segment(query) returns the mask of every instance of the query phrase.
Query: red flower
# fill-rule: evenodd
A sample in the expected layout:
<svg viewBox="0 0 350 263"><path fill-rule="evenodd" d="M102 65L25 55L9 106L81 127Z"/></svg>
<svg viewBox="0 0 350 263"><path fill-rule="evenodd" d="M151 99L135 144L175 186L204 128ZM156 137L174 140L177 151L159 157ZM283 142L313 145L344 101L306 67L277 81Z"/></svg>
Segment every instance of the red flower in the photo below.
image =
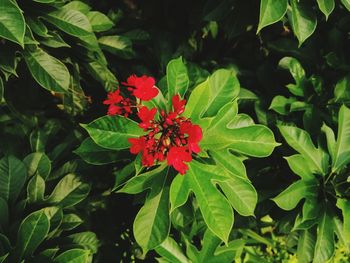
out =
<svg viewBox="0 0 350 263"><path fill-rule="evenodd" d="M137 75L132 75L127 79L127 83L122 83L127 86L135 88L133 91L133 95L138 98L145 101L148 101L152 99L158 95L159 91L155 86L155 79L144 75L140 77L135 76Z"/></svg>
<svg viewBox="0 0 350 263"><path fill-rule="evenodd" d="M128 141L131 144L130 151L133 154L137 154L142 151L144 150L146 143L146 139L145 137L142 137L138 138L129 138Z"/></svg>
<svg viewBox="0 0 350 263"><path fill-rule="evenodd" d="M179 94L172 96L172 101L174 112L179 115L183 113L185 109L186 100L185 99L181 100Z"/></svg>
<svg viewBox="0 0 350 263"><path fill-rule="evenodd" d="M180 174L184 175L188 169L188 165L183 162L189 162L193 159L186 147L182 146L179 147L175 146L171 148L170 149L167 156L167 161L168 165L172 165L176 171L177 170Z"/></svg>
<svg viewBox="0 0 350 263"><path fill-rule="evenodd" d="M187 140L188 144L188 146L191 152L198 153L200 152L200 148L198 144L201 140L203 136L202 130L200 126L198 125L194 125L190 122L182 122L180 125L180 132L183 134L187 134L188 136Z"/></svg>
<svg viewBox="0 0 350 263"><path fill-rule="evenodd" d="M146 151L144 151L142 155L141 161L143 166L150 167L154 165L155 160L154 156Z"/></svg>
<svg viewBox="0 0 350 263"><path fill-rule="evenodd" d="M124 98L120 95L120 91L118 88L116 91L108 93L108 99L104 100L103 103L104 104L109 105L116 104L120 103L123 99Z"/></svg>
<svg viewBox="0 0 350 263"><path fill-rule="evenodd" d="M157 110L156 108L152 108L150 111L146 106L143 106L137 114L139 118L140 118L142 122L138 126L144 129L147 129L151 124L151 122L154 118L157 112Z"/></svg>

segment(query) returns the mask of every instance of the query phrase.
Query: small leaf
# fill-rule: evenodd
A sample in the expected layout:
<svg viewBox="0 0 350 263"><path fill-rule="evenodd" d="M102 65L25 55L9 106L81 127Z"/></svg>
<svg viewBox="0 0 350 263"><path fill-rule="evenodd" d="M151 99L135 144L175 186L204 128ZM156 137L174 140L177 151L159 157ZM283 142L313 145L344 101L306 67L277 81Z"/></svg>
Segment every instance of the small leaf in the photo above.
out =
<svg viewBox="0 0 350 263"><path fill-rule="evenodd" d="M65 214L63 217L62 222L60 228L65 231L68 231L73 229L77 227L83 223L84 222L78 215L74 214Z"/></svg>
<svg viewBox="0 0 350 263"><path fill-rule="evenodd" d="M50 227L48 218L47 217L43 210L39 210L41 211L34 212L25 218L22 222L19 228L17 237L16 254L19 258L31 256L38 246L43 242L45 238L48 233Z"/></svg>
<svg viewBox="0 0 350 263"><path fill-rule="evenodd" d="M26 24L22 12L19 8L17 4L10 0L0 0L0 37L7 39L13 42L18 44L23 47L24 45L24 39Z"/></svg>
<svg viewBox="0 0 350 263"><path fill-rule="evenodd" d="M299 48L303 43L304 41L312 35L316 28L317 24L317 20L315 15L310 5L304 2L296 0L291 0L291 8L292 6L291 14L290 18L293 31L299 41Z"/></svg>
<svg viewBox="0 0 350 263"><path fill-rule="evenodd" d="M69 207L74 205L80 202L85 199L88 194L90 190L90 186L87 184L82 182L78 177L73 174L68 174L58 183L50 196L47 201L52 204L57 205L64 207Z"/></svg>
<svg viewBox="0 0 350 263"><path fill-rule="evenodd" d="M286 0L261 0L260 5L260 10L259 23L257 33L263 28L267 26L275 23L279 21L283 18L287 11L288 1Z"/></svg>
<svg viewBox="0 0 350 263"><path fill-rule="evenodd" d="M335 5L335 4L334 0L317 0L317 1L319 8L325 16L326 18L327 21L330 14L331 14L334 9Z"/></svg>
<svg viewBox="0 0 350 263"><path fill-rule="evenodd" d="M87 17L89 20L91 25L94 32L101 32L106 31L110 29L114 26L114 24L107 16L100 12L96 11L91 11L87 13Z"/></svg>
<svg viewBox="0 0 350 263"><path fill-rule="evenodd" d="M29 70L34 79L38 82L37 83L47 90L62 93L66 92L69 88L69 83L70 75L68 70L64 64L38 47L35 51L28 51L22 52Z"/></svg>
<svg viewBox="0 0 350 263"><path fill-rule="evenodd" d="M167 73L166 78L167 76L168 94L168 100L171 101L172 97L177 94L178 94L182 97L184 97L189 85L189 79L186 66L183 62L182 57L180 57L172 60L168 63L167 68Z"/></svg>
<svg viewBox="0 0 350 263"><path fill-rule="evenodd" d="M16 200L22 189L27 178L27 173L25 165L19 160L13 156L6 156L0 160L0 197L9 202L12 202Z"/></svg>
<svg viewBox="0 0 350 263"><path fill-rule="evenodd" d="M95 143L100 146L108 149L115 150L127 149L130 147L130 143L128 141L129 138L136 138L142 135L143 133L142 129L138 125L137 123L127 118L119 116L106 116L99 118L88 124L82 124L82 127L87 130L87 131Z"/></svg>
<svg viewBox="0 0 350 263"><path fill-rule="evenodd" d="M278 113L282 115L288 115L290 111L290 109L291 103L295 101L296 99L292 97L291 98L287 98L283 96L279 95L274 97L270 105L269 109L273 110Z"/></svg>
<svg viewBox="0 0 350 263"><path fill-rule="evenodd" d="M78 249L71 249L64 252L59 255L54 259L53 263L86 263L89 257L89 252L88 250Z"/></svg>
<svg viewBox="0 0 350 263"><path fill-rule="evenodd" d="M350 75L348 75L337 82L337 83L334 90L334 96L335 102L341 103L345 103L350 102Z"/></svg>

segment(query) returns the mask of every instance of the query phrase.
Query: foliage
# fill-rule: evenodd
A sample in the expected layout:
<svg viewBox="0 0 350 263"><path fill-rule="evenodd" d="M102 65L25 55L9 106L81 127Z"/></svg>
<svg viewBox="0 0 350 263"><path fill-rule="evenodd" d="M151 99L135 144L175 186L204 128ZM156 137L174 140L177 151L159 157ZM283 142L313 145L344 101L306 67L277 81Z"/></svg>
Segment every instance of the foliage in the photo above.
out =
<svg viewBox="0 0 350 263"><path fill-rule="evenodd" d="M350 120L349 34L350 4L349 0L262 0L144 1L0 0L0 262L138 262L349 262L350 226L349 166ZM184 141L177 142L184 148L180 169L166 155L175 144L171 137L162 140L164 159L158 157L147 163L143 155L144 148L137 154L130 138L139 139L151 132L150 124L162 123L175 109L173 98L178 95L179 105L186 99L184 111L179 110L173 119L182 118L202 130L192 148L188 144L190 134L173 129ZM152 93L146 92L141 99L127 78L134 74L138 76L152 76ZM122 95L125 105L132 106L130 112L115 108L108 94Z"/></svg>

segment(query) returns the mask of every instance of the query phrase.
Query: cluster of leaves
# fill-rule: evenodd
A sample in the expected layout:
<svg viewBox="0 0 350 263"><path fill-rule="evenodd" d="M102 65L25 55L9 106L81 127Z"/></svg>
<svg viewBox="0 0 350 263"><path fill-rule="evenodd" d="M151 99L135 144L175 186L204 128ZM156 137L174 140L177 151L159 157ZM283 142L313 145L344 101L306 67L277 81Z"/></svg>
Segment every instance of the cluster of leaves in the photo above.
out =
<svg viewBox="0 0 350 263"><path fill-rule="evenodd" d="M260 0L187 1L181 0L124 1L16 0L0 0L0 262L130 262L136 259L167 262L349 262L350 226L350 188L349 171L350 115L349 38L350 2L346 0ZM171 110L171 97L178 92L187 101L184 116L202 127L201 152L193 158L185 175L181 176L172 168L162 164L149 168L143 167L141 157L130 154L128 138L142 136L142 131L135 121L137 113L125 118L118 116L104 116L107 108L101 104L107 93L117 89L119 80L132 74L153 76L158 82L159 94L154 100L144 103L149 108L157 107L158 112Z"/></svg>

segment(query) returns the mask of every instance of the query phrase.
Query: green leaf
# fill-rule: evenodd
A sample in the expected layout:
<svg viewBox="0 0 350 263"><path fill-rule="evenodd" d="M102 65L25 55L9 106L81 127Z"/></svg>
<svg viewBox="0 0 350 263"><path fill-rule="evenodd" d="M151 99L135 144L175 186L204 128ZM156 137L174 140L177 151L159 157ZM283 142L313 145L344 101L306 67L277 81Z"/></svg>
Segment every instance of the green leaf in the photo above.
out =
<svg viewBox="0 0 350 263"><path fill-rule="evenodd" d="M313 258L314 250L316 239L315 235L311 232L313 231L309 229L305 230L301 230L298 242L297 251L298 262L303 263L307 263L311 262Z"/></svg>
<svg viewBox="0 0 350 263"><path fill-rule="evenodd" d="M145 251L147 251L156 247L162 243L167 237L169 233L170 227L169 204L169 187L167 184L167 180L168 174L165 176L159 176L153 181L151 190L149 194L146 199L144 206L140 210L137 215L134 222L133 229L134 235L137 242Z"/></svg>
<svg viewBox="0 0 350 263"><path fill-rule="evenodd" d="M297 127L289 126L278 125L279 130L286 141L291 147L301 154L306 161L309 166L310 170L314 173L318 173L324 175L326 174L328 167L328 155L324 152L323 152L321 148L316 148L313 143L311 139L309 134L305 131Z"/></svg>
<svg viewBox="0 0 350 263"><path fill-rule="evenodd" d="M4 87L2 78L0 76L0 104L3 102L4 98Z"/></svg>
<svg viewBox="0 0 350 263"><path fill-rule="evenodd" d="M326 18L327 21L330 14L331 14L334 9L335 5L335 4L334 0L317 0L317 1L319 8L325 16Z"/></svg>
<svg viewBox="0 0 350 263"><path fill-rule="evenodd" d="M156 252L170 262L179 263L188 263L190 262L187 258L183 253L181 248L172 237L167 237L159 246L155 248Z"/></svg>
<svg viewBox="0 0 350 263"><path fill-rule="evenodd" d="M305 96L305 85L304 83L306 79L306 76L305 71L302 66L298 60L292 57L283 57L279 62L279 67L283 69L289 70L292 76L296 83L297 84L289 84L286 86L292 94L296 96L303 97Z"/></svg>
<svg viewBox="0 0 350 263"><path fill-rule="evenodd" d="M348 75L337 82L337 83L334 90L334 96L335 102L342 103L350 102L350 75Z"/></svg>
<svg viewBox="0 0 350 263"><path fill-rule="evenodd" d="M92 76L99 82L101 83L106 91L109 92L113 91L118 87L119 83L113 73L109 70L107 66L97 61L94 61L87 64L86 65L87 69Z"/></svg>
<svg viewBox="0 0 350 263"><path fill-rule="evenodd" d="M43 242L45 238L48 233L50 226L49 221L44 211L40 210L41 211L34 212L25 218L22 222L19 228L17 237L16 254L19 259L23 257L27 257L33 254L37 247Z"/></svg>
<svg viewBox="0 0 350 263"><path fill-rule="evenodd" d="M301 200L301 199L306 198L314 197L317 195L318 187L318 182L315 180L311 181L299 180L291 185L276 197L272 199L279 207L283 209L288 211L294 209Z"/></svg>
<svg viewBox="0 0 350 263"><path fill-rule="evenodd" d="M299 48L303 43L304 41L312 35L316 28L317 24L317 20L314 12L313 11L311 6L307 3L301 1L295 0L291 0L291 14L290 18L292 27L294 33L298 39L299 43Z"/></svg>
<svg viewBox="0 0 350 263"><path fill-rule="evenodd" d="M59 255L55 258L53 262L56 263L87 263L88 261L89 256L89 252L88 250L78 249L71 249L69 250L64 252Z"/></svg>
<svg viewBox="0 0 350 263"><path fill-rule="evenodd" d="M342 231L346 240L346 241L349 245L350 241L350 201L346 199L337 199L337 204L336 202L337 207L341 209L342 210L343 220L343 229Z"/></svg>
<svg viewBox="0 0 350 263"><path fill-rule="evenodd" d="M340 0L343 5L345 6L348 11L350 11L350 0Z"/></svg>
<svg viewBox="0 0 350 263"><path fill-rule="evenodd" d="M329 212L327 208L320 216L318 220L317 235L317 240L315 246L314 257L313 262L316 263L320 263L327 262L332 256L334 252L334 236L333 231L334 231L333 227L332 216Z"/></svg>
<svg viewBox="0 0 350 263"><path fill-rule="evenodd" d="M51 36L43 40L41 40L41 44L45 45L52 48L57 48L66 47L70 48L71 46L65 42L59 34L55 32L50 32Z"/></svg>
<svg viewBox="0 0 350 263"><path fill-rule="evenodd" d="M28 51L22 52L29 70L34 79L38 82L37 83L47 90L62 93L66 92L69 88L69 83L70 75L68 70L64 64L59 60L51 56L40 48L38 48L34 51Z"/></svg>
<svg viewBox="0 0 350 263"><path fill-rule="evenodd" d="M229 179L230 177L225 170L220 170L217 166L211 165L204 165L193 160L189 165L189 169L185 176L176 176L171 185L170 192L171 211L183 205L186 201L191 191L194 193L198 202L199 208L203 216L205 222L210 230L223 241L227 243L229 234L233 225L233 212L230 204L221 192L216 188L215 183L221 182Z"/></svg>
<svg viewBox="0 0 350 263"><path fill-rule="evenodd" d="M114 26L114 24L107 16L100 12L96 11L91 11L87 13L87 17L89 20L91 25L94 32L101 32L106 31L110 29Z"/></svg>
<svg viewBox="0 0 350 263"><path fill-rule="evenodd" d="M208 103L205 105L206 109L205 116L215 116L222 106L234 100L238 95L240 90L240 86L239 82L237 78L232 70L220 69L212 74L209 78L209 82L210 94Z"/></svg>
<svg viewBox="0 0 350 263"><path fill-rule="evenodd" d="M90 250L92 254L93 254L97 253L100 243L95 233L88 231L84 232L81 232L72 234L64 238L64 243L73 244L75 244L85 249Z"/></svg>
<svg viewBox="0 0 350 263"><path fill-rule="evenodd" d="M6 156L0 160L0 196L8 202L12 202L16 200L22 189L27 178L27 173L25 165L19 160L13 156Z"/></svg>
<svg viewBox="0 0 350 263"><path fill-rule="evenodd" d="M77 1L76 0L69 2L63 7L66 9L70 9L78 11L86 15L91 9L91 7L87 4L81 1Z"/></svg>
<svg viewBox="0 0 350 263"><path fill-rule="evenodd" d="M304 180L313 180L316 178L315 177L309 167L305 165L306 162L304 158L301 154L296 154L291 156L283 158L287 160L289 166L294 173Z"/></svg>
<svg viewBox="0 0 350 263"><path fill-rule="evenodd" d="M275 23L281 20L287 12L288 2L287 0L261 0L260 3L260 10L259 23L257 31L257 33L263 28L267 26Z"/></svg>
<svg viewBox="0 0 350 263"><path fill-rule="evenodd" d="M78 155L86 162L90 164L97 165L102 165L112 163L126 159L125 153L121 152L112 151L105 148L101 147L94 142L91 138L86 138L79 147L73 152Z"/></svg>
<svg viewBox="0 0 350 263"><path fill-rule="evenodd" d="M7 227L9 219L9 210L8 205L5 199L4 199L0 197L0 229L5 229Z"/></svg>
<svg viewBox="0 0 350 263"><path fill-rule="evenodd" d="M20 45L20 46L24 47L24 40L25 30L26 24L22 12L19 8L17 4L10 0L0 0L0 37L4 38Z"/></svg>
<svg viewBox="0 0 350 263"><path fill-rule="evenodd" d="M37 173L29 182L27 188L27 201L30 205L31 204L43 201L44 200L45 186L45 182L43 178L39 175Z"/></svg>
<svg viewBox="0 0 350 263"><path fill-rule="evenodd" d="M143 135L143 131L138 125L137 123L127 118L120 116L106 116L99 118L88 124L82 124L81 126L86 129L89 134L95 143L100 146L109 149L113 150L117 150L126 149L130 147L130 143L128 142L128 138L136 138Z"/></svg>
<svg viewBox="0 0 350 263"><path fill-rule="evenodd" d="M118 36L114 35L115 36L104 36L98 39L98 41L102 49L107 51L122 58L127 59L135 57L135 53L132 46L132 42L126 37L122 36Z"/></svg>
<svg viewBox="0 0 350 263"><path fill-rule="evenodd" d="M50 196L47 201L52 204L57 205L64 207L70 207L80 202L85 199L88 194L90 190L90 186L87 184L82 182L79 177L73 174L68 174L58 183Z"/></svg>
<svg viewBox="0 0 350 263"><path fill-rule="evenodd" d="M213 157L215 161L221 165L230 173L236 176L240 177L244 179L248 179L246 172L246 169L244 165L242 160L236 156L230 153L230 151L226 149L222 149L224 150L210 152L211 156Z"/></svg>
<svg viewBox="0 0 350 263"><path fill-rule="evenodd" d="M167 79L168 91L168 100L171 101L172 97L177 94L178 94L182 97L184 97L189 85L189 79L186 66L183 62L182 57L179 57L179 58L171 60L168 64L166 69L167 75L166 74Z"/></svg>
<svg viewBox="0 0 350 263"><path fill-rule="evenodd" d="M65 231L68 231L73 229L77 227L83 223L84 222L78 215L74 214L64 214L60 228Z"/></svg>
<svg viewBox="0 0 350 263"><path fill-rule="evenodd" d="M37 152L30 154L23 160L27 167L29 177L30 177L37 173L39 175L44 179L46 179L49 175L51 171L51 162L50 160L45 153L40 152Z"/></svg>
<svg viewBox="0 0 350 263"><path fill-rule="evenodd" d="M80 37L91 35L93 31L92 30L90 23L88 19L84 14L79 11L71 9L66 7L67 8L61 8L56 10L52 12L47 13L42 17L46 20L64 32L73 36Z"/></svg>
<svg viewBox="0 0 350 263"><path fill-rule="evenodd" d="M279 145L275 140L274 136L271 130L262 125L254 125L237 128L229 128L229 123L233 120L237 112L236 102L225 104L213 120L207 130L204 131L203 135L203 139L200 144L203 149L208 149L213 151L225 149L231 149L236 152L241 154L258 157L264 157L270 155L275 147Z"/></svg>
<svg viewBox="0 0 350 263"><path fill-rule="evenodd" d="M288 115L290 111L290 107L292 102L296 101L296 99L292 97L291 98L287 98L283 96L279 95L274 97L270 105L269 109L273 110L278 113L282 115Z"/></svg>
<svg viewBox="0 0 350 263"><path fill-rule="evenodd" d="M334 158L336 158L332 160L332 172L337 172L346 165L350 162L350 109L348 108L344 105L342 105L339 111L338 122L338 130L337 139L334 150Z"/></svg>

